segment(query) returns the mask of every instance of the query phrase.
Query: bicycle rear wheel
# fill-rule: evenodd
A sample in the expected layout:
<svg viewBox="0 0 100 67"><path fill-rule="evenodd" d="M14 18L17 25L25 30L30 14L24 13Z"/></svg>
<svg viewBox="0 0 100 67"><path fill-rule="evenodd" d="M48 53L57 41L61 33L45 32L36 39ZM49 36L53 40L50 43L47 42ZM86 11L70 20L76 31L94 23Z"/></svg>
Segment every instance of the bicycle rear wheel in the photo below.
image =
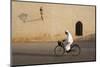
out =
<svg viewBox="0 0 100 67"><path fill-rule="evenodd" d="M63 47L58 45L57 45L54 50L54 55L56 56L60 56L64 55L65 51Z"/></svg>
<svg viewBox="0 0 100 67"><path fill-rule="evenodd" d="M75 44L73 45L72 45L70 53L72 54L70 55L77 56L79 55L81 50L80 49L79 45Z"/></svg>

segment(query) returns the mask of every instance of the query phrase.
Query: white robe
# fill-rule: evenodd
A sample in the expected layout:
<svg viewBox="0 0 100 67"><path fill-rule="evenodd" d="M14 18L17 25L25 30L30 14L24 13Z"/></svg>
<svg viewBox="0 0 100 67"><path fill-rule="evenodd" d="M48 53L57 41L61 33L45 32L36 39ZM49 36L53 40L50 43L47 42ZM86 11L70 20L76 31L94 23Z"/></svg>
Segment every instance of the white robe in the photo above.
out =
<svg viewBox="0 0 100 67"><path fill-rule="evenodd" d="M71 48L72 42L73 44L73 39L71 34L72 33L68 32L68 35L65 36L65 41L63 42L65 47L66 51L69 51Z"/></svg>

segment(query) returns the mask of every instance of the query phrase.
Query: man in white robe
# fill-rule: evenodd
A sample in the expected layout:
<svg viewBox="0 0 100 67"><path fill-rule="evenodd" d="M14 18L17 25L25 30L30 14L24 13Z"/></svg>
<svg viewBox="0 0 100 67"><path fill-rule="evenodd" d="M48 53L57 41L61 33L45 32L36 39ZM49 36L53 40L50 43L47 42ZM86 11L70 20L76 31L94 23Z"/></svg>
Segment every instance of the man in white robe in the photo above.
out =
<svg viewBox="0 0 100 67"><path fill-rule="evenodd" d="M65 46L65 50L68 51L71 49L71 46L73 42L73 39L71 34L67 29L65 32L65 38L63 42L64 46Z"/></svg>

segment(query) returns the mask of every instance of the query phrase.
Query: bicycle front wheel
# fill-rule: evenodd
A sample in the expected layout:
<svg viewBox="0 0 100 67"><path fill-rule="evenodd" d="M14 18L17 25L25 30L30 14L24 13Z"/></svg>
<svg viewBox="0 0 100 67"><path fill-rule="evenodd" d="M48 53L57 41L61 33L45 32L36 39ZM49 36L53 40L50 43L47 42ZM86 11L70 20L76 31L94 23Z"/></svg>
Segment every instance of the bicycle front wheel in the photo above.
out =
<svg viewBox="0 0 100 67"><path fill-rule="evenodd" d="M56 56L60 56L64 55L65 50L64 49L62 46L57 45L54 50L55 57Z"/></svg>

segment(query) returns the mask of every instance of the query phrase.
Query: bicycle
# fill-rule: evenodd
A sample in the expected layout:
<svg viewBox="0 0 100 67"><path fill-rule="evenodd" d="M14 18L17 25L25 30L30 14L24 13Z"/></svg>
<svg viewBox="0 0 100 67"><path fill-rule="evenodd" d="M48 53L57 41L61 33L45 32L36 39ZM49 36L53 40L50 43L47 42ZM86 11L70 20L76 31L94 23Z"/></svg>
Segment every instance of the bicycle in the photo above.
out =
<svg viewBox="0 0 100 67"><path fill-rule="evenodd" d="M80 54L81 50L79 45L77 44L73 44L71 45L71 49L68 51L65 50L64 44L60 41L57 42L61 44L58 44L54 49L54 55L57 56L63 56L64 54L64 53L68 52L66 53L71 53L72 56L78 56Z"/></svg>

